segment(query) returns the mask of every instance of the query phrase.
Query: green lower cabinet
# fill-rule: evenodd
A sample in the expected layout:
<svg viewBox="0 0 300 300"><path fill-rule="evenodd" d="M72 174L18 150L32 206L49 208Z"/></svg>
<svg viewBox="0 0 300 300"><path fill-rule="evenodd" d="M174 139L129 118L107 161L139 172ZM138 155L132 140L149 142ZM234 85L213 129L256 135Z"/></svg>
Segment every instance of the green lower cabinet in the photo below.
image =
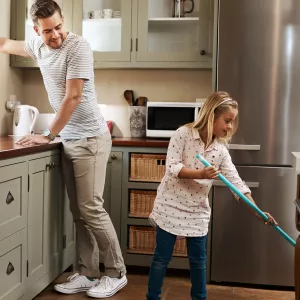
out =
<svg viewBox="0 0 300 300"><path fill-rule="evenodd" d="M25 293L26 289L26 272L27 244L26 229L21 229L23 230L17 232L1 241L0 242L0 279L1 277L0 286L0 300L11 300L18 299Z"/></svg>
<svg viewBox="0 0 300 300"><path fill-rule="evenodd" d="M40 283L49 278L50 282L64 270L63 251L64 236L63 223L63 219L64 189L62 177L62 172L60 160L60 154L59 154L29 160L29 190L28 213L28 222L27 227L28 231L28 273L26 294L28 294L29 300L39 290L44 286Z"/></svg>
<svg viewBox="0 0 300 300"><path fill-rule="evenodd" d="M151 182L151 179L147 181L147 175L150 176L152 171L154 177L161 176L164 172L165 167L164 162L167 148L141 147L113 147L113 152L117 153L122 152L121 183L121 202L113 208L120 207L121 211L118 211L120 218L120 242L125 264L128 266L144 266L149 267L151 263L155 244L155 234L148 221L148 216L152 208L151 206L160 180ZM170 264L170 268L183 269L189 269L188 259L185 254L184 249L179 251ZM153 167L148 160L148 154L153 155L154 161ZM135 162L130 159L133 157L137 158ZM138 178L143 176L146 176L143 180ZM112 185L114 190L115 180ZM141 154L147 154L144 158ZM117 176L118 182L121 176ZM136 214L137 209L140 213ZM135 204L132 200L136 200Z"/></svg>
<svg viewBox="0 0 300 300"><path fill-rule="evenodd" d="M1 274L0 295L0 300L31 300L44 289L58 276L75 261L75 233L73 219L69 210L69 205L64 186L59 150L52 150L46 152L0 161L0 170L6 172L1 172L0 181L0 192L6 201L1 209L5 214L10 224L9 228L0 222L0 270ZM0 218L6 220L4 215Z"/></svg>
<svg viewBox="0 0 300 300"><path fill-rule="evenodd" d="M122 171L123 157L123 153L119 151L112 151L109 158L107 166L106 175L105 186L103 195L104 203L104 207L110 216L118 237L120 241L120 235L121 227L121 216L122 182Z"/></svg>
<svg viewBox="0 0 300 300"><path fill-rule="evenodd" d="M126 265L150 267L153 255L155 247L155 236L154 229L149 225L148 217L151 212L157 189L165 172L165 163L167 148L157 147L113 147L113 151L118 152L122 152L122 182L121 186L122 190L121 197L121 217L120 232L121 236L120 241L124 259ZM185 241L181 240L174 249L172 260L169 265L169 268L178 269L189 269L189 261L187 255L186 245ZM208 282L210 277L210 233L207 242L207 256L208 254L207 274ZM208 200L211 202L211 193Z"/></svg>

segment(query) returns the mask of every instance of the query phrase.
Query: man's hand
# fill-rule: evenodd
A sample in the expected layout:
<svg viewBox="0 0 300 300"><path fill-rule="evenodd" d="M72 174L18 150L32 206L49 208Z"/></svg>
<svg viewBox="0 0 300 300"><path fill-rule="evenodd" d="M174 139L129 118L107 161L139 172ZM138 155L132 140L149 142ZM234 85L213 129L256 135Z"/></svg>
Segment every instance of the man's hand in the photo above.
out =
<svg viewBox="0 0 300 300"><path fill-rule="evenodd" d="M51 139L47 137L42 135L28 135L23 137L17 142L16 143L17 145L26 146L41 145L50 143Z"/></svg>

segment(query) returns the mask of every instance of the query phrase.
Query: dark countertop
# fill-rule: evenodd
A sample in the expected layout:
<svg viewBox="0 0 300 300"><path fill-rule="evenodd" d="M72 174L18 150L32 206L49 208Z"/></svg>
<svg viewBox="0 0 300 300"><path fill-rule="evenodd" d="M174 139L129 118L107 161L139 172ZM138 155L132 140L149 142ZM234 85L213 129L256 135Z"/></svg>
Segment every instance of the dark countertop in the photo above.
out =
<svg viewBox="0 0 300 300"><path fill-rule="evenodd" d="M7 159L24 155L28 155L49 150L56 149L60 149L62 145L60 138L56 138L54 141L49 144L36 146L20 146L15 143L21 137L15 137L9 136L7 137L0 137L0 159ZM112 146L129 147L160 147L167 148L169 143L169 139L165 139L159 140L161 139L139 138L112 138Z"/></svg>
<svg viewBox="0 0 300 300"><path fill-rule="evenodd" d="M61 142L59 138L55 139L52 143L43 145L35 146L20 146L15 143L21 138L19 137L15 137L9 136L7 137L0 137L0 159L6 159L20 156L24 155L28 155L53 149L57 149L61 148Z"/></svg>
<svg viewBox="0 0 300 300"><path fill-rule="evenodd" d="M142 138L113 138L112 141L112 145L115 146L119 146L130 147L128 146L137 147L160 147L167 148L169 144L170 139L162 139Z"/></svg>

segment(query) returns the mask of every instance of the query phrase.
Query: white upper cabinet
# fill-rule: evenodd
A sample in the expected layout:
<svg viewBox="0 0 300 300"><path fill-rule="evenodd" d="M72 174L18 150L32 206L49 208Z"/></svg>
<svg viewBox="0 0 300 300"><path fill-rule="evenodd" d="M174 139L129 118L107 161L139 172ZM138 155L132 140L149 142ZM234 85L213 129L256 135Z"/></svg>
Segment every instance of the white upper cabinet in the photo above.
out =
<svg viewBox="0 0 300 300"><path fill-rule="evenodd" d="M89 43L94 53L95 67L101 66L101 62L130 62L131 58L131 18L132 4L131 0L74 0L73 32L83 36Z"/></svg>
<svg viewBox="0 0 300 300"><path fill-rule="evenodd" d="M94 68L100 68L212 68L213 12L213 6L214 0L57 0L63 11L66 29L83 36L89 43L94 54ZM32 22L29 15L30 4L35 0L12 0L12 39L26 40L35 35ZM18 67L37 67L32 60L20 57L12 56L11 65Z"/></svg>
<svg viewBox="0 0 300 300"><path fill-rule="evenodd" d="M209 65L211 61L210 36L210 23L211 7L210 0L138 0L137 39L137 49L136 60L139 62L161 62L202 63L202 66Z"/></svg>
<svg viewBox="0 0 300 300"><path fill-rule="evenodd" d="M23 41L28 40L37 35L36 34L33 28L33 24L30 15L30 9L32 4L35 0L11 0L11 39ZM72 24L73 0L55 0L60 6L62 10L62 14L64 15L64 25L67 31L72 31ZM36 62L29 58L18 56L11 55L11 67L37 67Z"/></svg>

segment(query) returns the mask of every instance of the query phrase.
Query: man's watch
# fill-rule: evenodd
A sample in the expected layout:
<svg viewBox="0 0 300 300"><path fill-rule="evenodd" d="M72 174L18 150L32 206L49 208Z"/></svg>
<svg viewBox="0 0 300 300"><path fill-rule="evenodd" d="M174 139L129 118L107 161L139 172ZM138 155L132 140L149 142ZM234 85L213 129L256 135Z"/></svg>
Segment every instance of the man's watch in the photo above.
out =
<svg viewBox="0 0 300 300"><path fill-rule="evenodd" d="M44 136L48 137L52 142L55 138L54 134L53 136L50 130L48 129L46 129L43 134L43 136Z"/></svg>

